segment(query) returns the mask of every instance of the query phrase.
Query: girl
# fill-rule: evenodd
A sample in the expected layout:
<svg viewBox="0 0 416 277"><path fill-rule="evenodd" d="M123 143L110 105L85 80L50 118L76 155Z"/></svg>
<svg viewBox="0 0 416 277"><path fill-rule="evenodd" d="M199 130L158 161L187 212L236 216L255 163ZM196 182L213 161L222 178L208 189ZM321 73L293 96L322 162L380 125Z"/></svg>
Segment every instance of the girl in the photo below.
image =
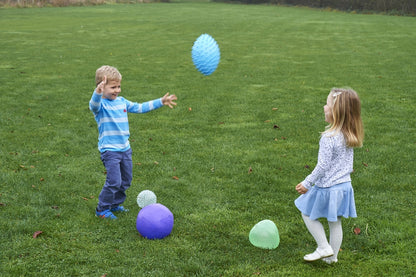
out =
<svg viewBox="0 0 416 277"><path fill-rule="evenodd" d="M337 257L342 241L343 234L341 223L341 217L357 217L353 191L350 174L353 170L353 147L362 147L364 132L361 117L361 104L357 93L351 89L345 89L333 88L328 95L326 105L324 106L325 120L329 125L322 134L319 144L318 162L311 174L303 181L296 186L296 190L301 194L295 201L295 205L301 212L307 228L317 243L317 249L312 253L304 256L304 260L311 261L322 259L329 264L337 262ZM322 224L316 219L325 217L328 221L330 234L329 244Z"/></svg>

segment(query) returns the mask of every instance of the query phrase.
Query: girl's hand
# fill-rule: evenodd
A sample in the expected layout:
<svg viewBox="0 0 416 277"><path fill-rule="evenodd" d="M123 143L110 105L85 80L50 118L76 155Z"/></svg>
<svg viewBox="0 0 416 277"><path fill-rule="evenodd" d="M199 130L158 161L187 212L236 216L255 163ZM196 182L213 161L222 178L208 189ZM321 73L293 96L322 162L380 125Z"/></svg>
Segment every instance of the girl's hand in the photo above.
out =
<svg viewBox="0 0 416 277"><path fill-rule="evenodd" d="M302 184L303 183L299 183L296 187L296 190L299 192L297 193L304 194L309 190L305 188Z"/></svg>
<svg viewBox="0 0 416 277"><path fill-rule="evenodd" d="M104 88L107 83L107 78L105 75L103 81L98 84L96 89L96 93L101 94L102 94L102 93L104 90Z"/></svg>
<svg viewBox="0 0 416 277"><path fill-rule="evenodd" d="M169 95L169 93L167 93L162 97L162 101L163 105L166 105L170 107L170 108L174 108L173 107L172 105L176 106L177 104L174 102L173 101L177 100L177 97L174 95Z"/></svg>

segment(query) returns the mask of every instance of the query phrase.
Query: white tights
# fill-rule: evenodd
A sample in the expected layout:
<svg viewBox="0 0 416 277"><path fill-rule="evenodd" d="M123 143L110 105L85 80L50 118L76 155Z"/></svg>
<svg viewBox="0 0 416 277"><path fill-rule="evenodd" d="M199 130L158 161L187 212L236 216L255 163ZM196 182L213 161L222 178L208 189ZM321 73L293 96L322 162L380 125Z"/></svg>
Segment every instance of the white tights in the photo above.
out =
<svg viewBox="0 0 416 277"><path fill-rule="evenodd" d="M329 258L327 258L337 262L337 256L339 252L343 238L343 234L341 221L341 217L338 217L338 220L336 222L332 222L328 221L329 226L330 236L329 245L328 243L324 228L320 221L316 220L312 220L306 215L302 214L302 217L309 231L315 240L317 244L319 249L325 249L330 245L334 251L334 255Z"/></svg>

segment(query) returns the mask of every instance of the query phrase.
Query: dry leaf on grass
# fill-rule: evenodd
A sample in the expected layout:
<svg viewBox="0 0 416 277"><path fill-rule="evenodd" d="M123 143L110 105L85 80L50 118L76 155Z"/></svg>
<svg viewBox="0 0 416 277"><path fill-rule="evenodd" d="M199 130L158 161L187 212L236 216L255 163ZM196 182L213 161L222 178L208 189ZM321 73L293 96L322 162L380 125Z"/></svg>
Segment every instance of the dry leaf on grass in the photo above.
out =
<svg viewBox="0 0 416 277"><path fill-rule="evenodd" d="M36 231L35 233L34 231L33 238L37 238L37 237L44 232L41 231Z"/></svg>

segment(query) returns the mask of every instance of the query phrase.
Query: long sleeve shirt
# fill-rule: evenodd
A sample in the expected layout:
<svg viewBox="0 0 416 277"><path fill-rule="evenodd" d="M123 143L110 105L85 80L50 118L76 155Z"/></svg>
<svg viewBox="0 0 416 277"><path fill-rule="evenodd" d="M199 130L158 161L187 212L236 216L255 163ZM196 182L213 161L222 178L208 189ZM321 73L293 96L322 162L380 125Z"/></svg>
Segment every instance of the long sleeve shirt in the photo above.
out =
<svg viewBox="0 0 416 277"><path fill-rule="evenodd" d="M351 181L350 175L353 170L353 148L346 146L343 134L340 132L334 135L328 134L323 134L320 140L319 145L318 162L311 174L306 177L302 184L306 189L310 189L313 184L320 187L330 187L334 185L346 182Z"/></svg>
<svg viewBox="0 0 416 277"><path fill-rule="evenodd" d="M99 135L98 140L98 148L101 153L108 151L116 151L123 152L130 149L129 136L130 136L128 118L127 113L145 113L154 110L163 106L162 100L161 98L143 103L132 102L122 97L118 97L114 100L104 99L101 94L97 94L94 90L94 92L89 103L89 108L93 113L98 126Z"/></svg>

